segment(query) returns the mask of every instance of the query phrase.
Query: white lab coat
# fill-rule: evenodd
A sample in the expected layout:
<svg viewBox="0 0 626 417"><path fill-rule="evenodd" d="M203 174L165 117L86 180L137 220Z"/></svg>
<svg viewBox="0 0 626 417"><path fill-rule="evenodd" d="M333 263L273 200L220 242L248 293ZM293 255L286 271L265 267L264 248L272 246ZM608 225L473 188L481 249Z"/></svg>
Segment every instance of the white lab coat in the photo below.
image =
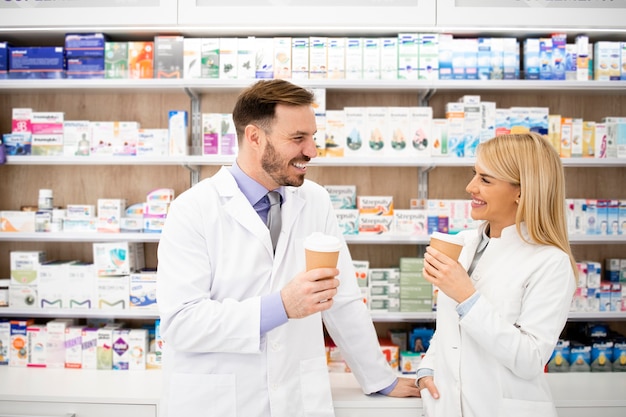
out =
<svg viewBox="0 0 626 417"><path fill-rule="evenodd" d="M260 336L260 296L280 291L298 272L305 270L303 239L315 230L335 235L342 239L328 194L323 187L307 180L301 187L287 187L282 210L282 228L274 259L269 231L238 187L228 168L223 167L216 175L199 183L179 196L171 205L158 250L158 279L157 296L164 342L163 372L164 390L159 416L253 417L257 416L290 417L306 416L325 417L334 415L323 336L322 320L366 393L375 392L390 385L396 378L381 352L370 316L362 300L349 252L344 242L338 263L340 284L332 309L301 319L294 319Z"/></svg>
<svg viewBox="0 0 626 417"><path fill-rule="evenodd" d="M564 252L554 247L528 244L521 240L514 225L504 229L500 238L491 239L472 275L473 284L481 297L461 320L456 311L457 303L439 290L438 294L436 328L434 338L419 368L434 369L434 379L441 397L435 401L422 389L424 412L427 417L556 417L556 410L552 402L551 393L543 372L567 319L569 309L576 285L569 258ZM468 269L480 239L481 230L464 232L466 244L458 261Z"/></svg>

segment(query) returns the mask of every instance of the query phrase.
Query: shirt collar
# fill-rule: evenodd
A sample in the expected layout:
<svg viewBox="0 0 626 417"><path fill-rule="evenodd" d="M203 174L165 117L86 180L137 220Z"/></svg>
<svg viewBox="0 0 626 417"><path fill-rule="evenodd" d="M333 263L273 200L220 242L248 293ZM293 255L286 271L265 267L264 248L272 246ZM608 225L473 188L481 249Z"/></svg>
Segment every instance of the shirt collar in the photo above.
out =
<svg viewBox="0 0 626 417"><path fill-rule="evenodd" d="M269 190L253 179L240 169L236 160L231 167L230 171L234 178L238 186L251 205L253 206L258 202L265 197ZM279 187L277 190L281 195L282 200L284 201L284 187Z"/></svg>

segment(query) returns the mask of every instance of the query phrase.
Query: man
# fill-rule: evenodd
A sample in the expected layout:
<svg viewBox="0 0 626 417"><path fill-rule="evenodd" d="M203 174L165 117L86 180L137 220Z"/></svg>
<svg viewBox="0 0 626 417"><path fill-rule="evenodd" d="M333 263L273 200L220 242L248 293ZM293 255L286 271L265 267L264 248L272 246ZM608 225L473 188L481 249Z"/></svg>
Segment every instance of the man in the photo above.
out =
<svg viewBox="0 0 626 417"><path fill-rule="evenodd" d="M161 416L246 416L298 417L297 416L334 416L325 352L322 320L366 394L379 392L396 397L420 396L413 379L396 377L381 352L369 314L361 299L350 255L337 223L328 194L323 187L305 179L308 162L317 155L313 136L317 129L312 105L314 97L309 91L283 80L258 81L240 95L233 111L239 146L236 162L183 193L172 203L158 249L158 301L164 345L164 390ZM305 272L303 240L314 231L338 236L343 242L337 268L320 268ZM279 191L282 226L274 250L270 232L266 223L269 210L268 191Z"/></svg>

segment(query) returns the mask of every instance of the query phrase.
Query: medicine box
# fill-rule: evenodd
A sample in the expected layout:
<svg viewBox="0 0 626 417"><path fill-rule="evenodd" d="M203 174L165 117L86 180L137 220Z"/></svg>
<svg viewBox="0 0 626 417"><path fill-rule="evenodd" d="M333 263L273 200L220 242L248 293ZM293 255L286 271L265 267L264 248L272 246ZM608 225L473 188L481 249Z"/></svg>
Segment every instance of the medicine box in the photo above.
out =
<svg viewBox="0 0 626 417"><path fill-rule="evenodd" d="M67 78L75 79L86 78L92 79L99 78L105 78L105 59L103 55L102 57L81 57L67 58L66 63L66 74Z"/></svg>
<svg viewBox="0 0 626 417"><path fill-rule="evenodd" d="M65 54L67 58L82 57L103 57L105 53L106 36L102 33L69 33L65 35Z"/></svg>
<svg viewBox="0 0 626 417"><path fill-rule="evenodd" d="M309 79L309 37L292 37L292 50L291 57L292 63L291 67L292 71L292 79L296 80L299 79Z"/></svg>
<svg viewBox="0 0 626 417"><path fill-rule="evenodd" d="M130 41L128 44L128 51L127 55L128 63L128 78L135 79L149 79L155 77L154 62L154 42L150 41Z"/></svg>
<svg viewBox="0 0 626 417"><path fill-rule="evenodd" d="M184 36L164 36L160 35L154 37L154 78L172 78L176 79L183 78L184 58L183 52L184 50Z"/></svg>
<svg viewBox="0 0 626 417"><path fill-rule="evenodd" d="M356 185L325 185L324 187L329 193L333 208L338 209L356 209Z"/></svg>
<svg viewBox="0 0 626 417"><path fill-rule="evenodd" d="M345 64L346 71L345 78L348 79L363 79L363 51L363 43L364 39L360 37L346 37ZM380 68L380 52L379 51L377 68Z"/></svg>
<svg viewBox="0 0 626 417"><path fill-rule="evenodd" d="M9 366L14 367L26 367L28 363L28 352L29 350L27 332L27 327L35 324L31 318L27 320L11 320L10 325L9 361Z"/></svg>
<svg viewBox="0 0 626 417"><path fill-rule="evenodd" d="M38 303L37 286L35 285L22 285L11 283L9 290L9 306L13 308L22 309L38 309L39 307Z"/></svg>
<svg viewBox="0 0 626 417"><path fill-rule="evenodd" d="M313 36L309 38L309 79L326 79L327 75L328 41L328 37L319 37Z"/></svg>
<svg viewBox="0 0 626 417"><path fill-rule="evenodd" d="M46 360L47 367L52 368L61 368L65 367L65 336L66 328L75 324L75 320L67 318L68 319L56 319L46 322L47 335L46 354L47 355Z"/></svg>
<svg viewBox="0 0 626 417"><path fill-rule="evenodd" d="M219 155L220 151L219 146L220 142L222 117L221 113L202 113L202 155Z"/></svg>
<svg viewBox="0 0 626 417"><path fill-rule="evenodd" d="M157 309L156 289L157 279L156 272L147 272L136 273L130 274L130 292L129 290L130 299L129 304L130 308L153 309Z"/></svg>
<svg viewBox="0 0 626 417"><path fill-rule="evenodd" d="M27 335L28 357L27 367L32 367L43 368L47 367L47 332L46 325L37 324L33 324L26 327Z"/></svg>
<svg viewBox="0 0 626 417"><path fill-rule="evenodd" d="M9 61L8 57L9 53L9 44L6 42L0 42L0 79L4 79L8 77Z"/></svg>
<svg viewBox="0 0 626 417"><path fill-rule="evenodd" d="M169 153L169 134L168 129L146 129L140 128L138 131L136 155L137 157L148 156L167 156Z"/></svg>
<svg viewBox="0 0 626 417"><path fill-rule="evenodd" d="M274 38L269 37L254 38L255 62L256 62L254 79L271 79L274 75Z"/></svg>
<svg viewBox="0 0 626 417"><path fill-rule="evenodd" d="M219 42L219 38L202 38L201 43L201 78L215 79L219 78L220 57L219 55L220 49Z"/></svg>
<svg viewBox="0 0 626 417"><path fill-rule="evenodd" d="M3 134L3 139L2 141L4 145L6 155L17 155L21 156L30 155L31 153L32 134L29 132L25 132L23 133L13 133Z"/></svg>
<svg viewBox="0 0 626 417"><path fill-rule="evenodd" d="M127 341L128 343L128 370L132 371L139 370L146 370L146 361L148 350L149 338L147 329L131 329L128 335Z"/></svg>
<svg viewBox="0 0 626 417"><path fill-rule="evenodd" d="M0 232L35 232L35 219L36 213L32 211L31 212L23 211L0 211Z"/></svg>
<svg viewBox="0 0 626 417"><path fill-rule="evenodd" d="M129 78L129 57L128 50L129 42L105 42L104 67L105 78L110 79L122 79ZM153 74L151 63L150 66L150 78Z"/></svg>
<svg viewBox="0 0 626 417"><path fill-rule="evenodd" d="M396 80L398 77L398 48L397 50L398 41L398 37L381 37L380 66L380 78L386 80Z"/></svg>
<svg viewBox="0 0 626 417"><path fill-rule="evenodd" d="M201 78L201 38L184 38L183 43L183 78L190 79L197 79Z"/></svg>
<svg viewBox="0 0 626 417"><path fill-rule="evenodd" d="M362 215L363 214L388 215L392 215L394 211L393 196L357 196L357 207Z"/></svg>
<svg viewBox="0 0 626 417"><path fill-rule="evenodd" d="M342 232L343 235L355 235L359 233L359 220L360 216L357 209L335 209L335 213L338 223L339 228Z"/></svg>
<svg viewBox="0 0 626 417"><path fill-rule="evenodd" d="M83 326L72 325L65 328L65 340L64 344L65 350L65 368L78 369L82 368L82 336Z"/></svg>
<svg viewBox="0 0 626 417"><path fill-rule="evenodd" d="M97 349L98 341L98 329L96 328L84 327L81 332L82 365L82 369L97 369L98 365Z"/></svg>
<svg viewBox="0 0 626 417"><path fill-rule="evenodd" d="M65 75L65 59L63 47L49 46L42 46L38 47L9 47L9 78L21 79L26 78L33 78L37 79L46 78L63 78Z"/></svg>
<svg viewBox="0 0 626 417"><path fill-rule="evenodd" d="M0 366L7 365L9 364L9 360L10 336L10 329L11 331L10 321L6 319L0 319Z"/></svg>
<svg viewBox="0 0 626 417"><path fill-rule="evenodd" d="M112 346L111 350L112 360L112 369L117 370L129 370L129 361L130 355L128 338L130 329L117 328L112 330Z"/></svg>
<svg viewBox="0 0 626 417"><path fill-rule="evenodd" d="M182 111L175 110L169 111L168 122L169 144L169 155L174 156L187 155L189 151L188 148L188 128L189 124L187 111Z"/></svg>
<svg viewBox="0 0 626 417"><path fill-rule="evenodd" d="M367 37L362 39L362 46L361 50L362 62L360 74L363 79L373 80L381 78L381 66L382 62L381 55L382 51L381 40L380 38Z"/></svg>
<svg viewBox="0 0 626 417"><path fill-rule="evenodd" d="M64 294L69 290L68 273L68 266L74 261L55 260L41 263L39 267L38 289L39 303L40 308L48 309L53 308L68 308L69 306L65 303Z"/></svg>
<svg viewBox="0 0 626 417"><path fill-rule="evenodd" d="M39 266L46 260L46 255L45 251L10 251L10 266L11 284L26 285L35 285L38 281Z"/></svg>
<svg viewBox="0 0 626 417"><path fill-rule="evenodd" d="M292 78L292 61L291 57L292 47L291 37L287 36L283 37L274 37L274 78Z"/></svg>
<svg viewBox="0 0 626 417"><path fill-rule="evenodd" d="M130 288L129 285L129 275L122 275L120 276L99 276L96 280L96 289L97 309L107 309L124 310L128 309Z"/></svg>

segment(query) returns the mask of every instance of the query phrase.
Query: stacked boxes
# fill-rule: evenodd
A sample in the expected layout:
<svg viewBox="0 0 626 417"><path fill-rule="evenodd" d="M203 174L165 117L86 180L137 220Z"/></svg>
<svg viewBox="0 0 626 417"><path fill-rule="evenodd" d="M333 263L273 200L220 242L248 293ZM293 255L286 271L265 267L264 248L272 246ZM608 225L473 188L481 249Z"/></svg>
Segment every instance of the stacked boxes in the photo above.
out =
<svg viewBox="0 0 626 417"><path fill-rule="evenodd" d="M94 263L97 276L96 282L97 306L98 309L125 309L129 308L129 304L130 284L129 277L131 273L145 268L145 261L143 243L131 242L106 242L106 243L93 243Z"/></svg>
<svg viewBox="0 0 626 417"><path fill-rule="evenodd" d="M46 253L42 251L12 251L10 254L10 261L11 265L10 270L11 277L9 291L9 306L16 308L37 308L39 304L39 300L37 288L39 280L39 267L46 259Z"/></svg>
<svg viewBox="0 0 626 417"><path fill-rule="evenodd" d="M67 78L104 78L105 74L105 46L106 38L104 34L100 33L85 33L83 34L67 34L65 37L66 73Z"/></svg>
<svg viewBox="0 0 626 417"><path fill-rule="evenodd" d="M370 268L369 273L370 309L373 312L379 313L384 312L400 312L400 281L398 268Z"/></svg>
<svg viewBox="0 0 626 417"><path fill-rule="evenodd" d="M433 286L429 282L425 280L422 273L424 260L421 258L402 257L400 260L399 277L400 285L400 312L429 312L435 310L435 306L433 302Z"/></svg>

